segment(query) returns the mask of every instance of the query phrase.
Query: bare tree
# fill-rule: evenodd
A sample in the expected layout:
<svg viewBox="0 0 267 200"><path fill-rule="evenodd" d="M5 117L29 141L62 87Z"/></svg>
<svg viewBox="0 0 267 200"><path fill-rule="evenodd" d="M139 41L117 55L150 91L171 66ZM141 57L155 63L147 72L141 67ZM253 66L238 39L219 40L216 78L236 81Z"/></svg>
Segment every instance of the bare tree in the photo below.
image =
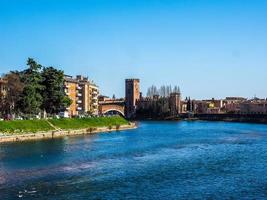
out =
<svg viewBox="0 0 267 200"><path fill-rule="evenodd" d="M147 98L148 97L152 98L153 96L158 94L158 91L156 86L152 85L152 86L148 88L147 94Z"/></svg>
<svg viewBox="0 0 267 200"><path fill-rule="evenodd" d="M171 85L168 85L170 86L162 85L158 90L156 86L152 85L152 86L148 88L147 95L147 96L151 98L155 95L158 95L162 97L169 97L171 93L180 93L180 90L178 86L175 86L173 90Z"/></svg>
<svg viewBox="0 0 267 200"><path fill-rule="evenodd" d="M19 107L17 104L19 100L24 87L24 85L21 81L20 74L19 72L11 72L7 74L2 78L6 81L6 86L7 90L6 94L0 100L0 109L2 113L6 115L9 114L13 114L17 112L18 112Z"/></svg>

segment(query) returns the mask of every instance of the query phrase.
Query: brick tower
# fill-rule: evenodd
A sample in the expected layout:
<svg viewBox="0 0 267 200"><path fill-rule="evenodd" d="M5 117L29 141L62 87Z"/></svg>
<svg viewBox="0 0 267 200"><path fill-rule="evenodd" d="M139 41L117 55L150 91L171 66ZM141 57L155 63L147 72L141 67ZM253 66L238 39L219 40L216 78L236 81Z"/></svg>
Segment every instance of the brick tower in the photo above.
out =
<svg viewBox="0 0 267 200"><path fill-rule="evenodd" d="M181 95L180 88L177 92L173 93L170 94L169 102L170 106L170 108L171 116L175 116L181 113Z"/></svg>
<svg viewBox="0 0 267 200"><path fill-rule="evenodd" d="M136 103L140 98L140 89L139 85L140 81L139 79L126 79L125 82L125 114L126 118L130 119L135 117L136 107Z"/></svg>

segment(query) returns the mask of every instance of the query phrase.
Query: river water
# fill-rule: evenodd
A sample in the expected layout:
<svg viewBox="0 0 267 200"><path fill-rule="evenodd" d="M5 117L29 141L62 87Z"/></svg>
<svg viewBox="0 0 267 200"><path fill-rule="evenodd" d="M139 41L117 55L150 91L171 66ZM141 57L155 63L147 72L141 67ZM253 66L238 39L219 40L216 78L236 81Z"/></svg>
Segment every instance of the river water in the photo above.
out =
<svg viewBox="0 0 267 200"><path fill-rule="evenodd" d="M217 122L139 122L139 129L107 133L103 133L91 136L68 137L59 139L8 144L0 144L0 199L50 199L54 200L79 199L267 199L267 125Z"/></svg>

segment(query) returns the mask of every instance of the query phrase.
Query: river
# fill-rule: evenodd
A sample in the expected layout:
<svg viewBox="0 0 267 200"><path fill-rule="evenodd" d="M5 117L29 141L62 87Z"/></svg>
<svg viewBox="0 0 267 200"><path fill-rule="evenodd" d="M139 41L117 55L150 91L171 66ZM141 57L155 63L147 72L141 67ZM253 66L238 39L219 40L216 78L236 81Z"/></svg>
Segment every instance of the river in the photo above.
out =
<svg viewBox="0 0 267 200"><path fill-rule="evenodd" d="M0 144L0 200L19 199L51 199L55 200L80 199L220 199L267 199L267 125L239 123L215 122L139 122L138 129L91 135L7 144Z"/></svg>

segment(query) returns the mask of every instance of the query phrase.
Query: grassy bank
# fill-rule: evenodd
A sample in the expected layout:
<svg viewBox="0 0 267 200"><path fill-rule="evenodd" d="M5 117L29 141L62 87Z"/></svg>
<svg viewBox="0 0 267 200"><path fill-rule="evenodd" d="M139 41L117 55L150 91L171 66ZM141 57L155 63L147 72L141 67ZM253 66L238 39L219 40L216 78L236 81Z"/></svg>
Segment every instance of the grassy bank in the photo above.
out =
<svg viewBox="0 0 267 200"><path fill-rule="evenodd" d="M98 118L86 118L80 119L76 118L68 119L60 119L38 120L29 120L7 121L0 121L0 133L17 133L15 134L22 133L34 133L42 131L46 131L58 129L65 130L77 129L90 128L104 127L115 126L125 125L128 124L128 121L121 117L100 117Z"/></svg>
<svg viewBox="0 0 267 200"><path fill-rule="evenodd" d="M49 125L46 120L16 120L12 121L0 121L0 133L11 133L30 132L47 131L55 129Z"/></svg>
<svg viewBox="0 0 267 200"><path fill-rule="evenodd" d="M100 117L96 118L91 118L71 119L53 119L49 120L50 123L59 128L63 130L70 129L80 129L87 128L102 127L115 126L120 125L124 125L128 124L128 121L121 117Z"/></svg>

